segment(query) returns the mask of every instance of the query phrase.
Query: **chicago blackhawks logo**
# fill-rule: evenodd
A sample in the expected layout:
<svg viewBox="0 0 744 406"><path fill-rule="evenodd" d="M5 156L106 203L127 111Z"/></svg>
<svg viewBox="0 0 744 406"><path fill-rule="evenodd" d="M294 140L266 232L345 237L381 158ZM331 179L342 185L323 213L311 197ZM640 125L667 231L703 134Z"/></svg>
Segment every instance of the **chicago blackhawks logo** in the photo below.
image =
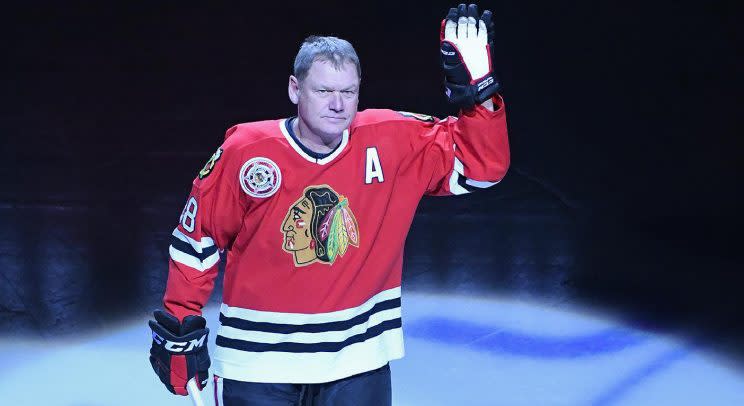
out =
<svg viewBox="0 0 744 406"><path fill-rule="evenodd" d="M351 210L347 198L337 193L327 185L319 185L306 188L302 197L294 203L288 212L282 224L281 230L284 235L283 246L284 251L293 255L295 265L304 266L316 262L332 265L337 258L345 254L349 245L359 247L359 231L357 222Z"/></svg>
<svg viewBox="0 0 744 406"><path fill-rule="evenodd" d="M242 189L251 196L259 198L265 198L274 194L278 189L281 183L281 172L276 164L272 160L262 157L257 157L251 159L244 163L240 171L239 179Z"/></svg>

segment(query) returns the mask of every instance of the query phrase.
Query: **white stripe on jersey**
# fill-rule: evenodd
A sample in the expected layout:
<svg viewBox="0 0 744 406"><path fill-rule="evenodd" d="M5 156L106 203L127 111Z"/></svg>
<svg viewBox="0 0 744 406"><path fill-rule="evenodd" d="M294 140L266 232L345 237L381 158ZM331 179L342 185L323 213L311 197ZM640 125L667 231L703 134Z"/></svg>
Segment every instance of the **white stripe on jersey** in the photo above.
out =
<svg viewBox="0 0 744 406"><path fill-rule="evenodd" d="M364 333L372 327L376 326L385 321L401 318L401 309L398 307L372 314L367 321L342 331L328 331L311 333L305 332L299 332L288 334L263 332L259 331L248 331L226 326L221 326L219 330L218 334L227 338L236 339L247 341L273 344L286 342L303 343L341 342L355 335Z"/></svg>
<svg viewBox="0 0 744 406"><path fill-rule="evenodd" d="M223 303L220 309L221 313L227 317L233 317L256 322L264 322L282 324L294 324L298 325L311 324L316 324L341 321L345 321L370 310L376 304L384 301L401 297L401 287L396 287L381 292L375 295L359 306L338 311L323 313L308 314L261 311L229 306Z"/></svg>
<svg viewBox="0 0 744 406"><path fill-rule="evenodd" d="M209 237L202 237L200 241L196 241L182 232L176 227L173 232L172 235L180 240L190 244L197 253L202 253L204 249L215 245L213 239Z"/></svg>
<svg viewBox="0 0 744 406"><path fill-rule="evenodd" d="M464 171L464 166L460 160L455 156L454 161L454 171L461 175L465 176ZM456 149L456 144L453 144L453 151L457 150Z"/></svg>
<svg viewBox="0 0 744 406"><path fill-rule="evenodd" d="M219 328L215 353L213 357L215 374L230 379L258 382L291 383L315 383L332 381L381 367L389 361L403 357L403 336L401 327L400 286L378 293L357 307L332 312L307 314L263 311L241 308L222 304L220 318L224 324Z"/></svg>
<svg viewBox="0 0 744 406"><path fill-rule="evenodd" d="M460 195L469 193L469 191L463 187L459 185L458 180L464 170L463 166L461 162L456 156L454 159L454 167L449 180L449 188L451 193L455 195ZM453 144L453 151L457 150L456 149L456 144Z"/></svg>
<svg viewBox="0 0 744 406"><path fill-rule="evenodd" d="M212 255L202 260L195 256L177 249L171 244L169 250L170 257L175 261L188 266L202 272L214 266L219 260L219 251L215 251ZM172 236L190 245L194 252L201 254L207 249L215 246L213 239L209 237L204 237L199 241L192 238L182 232L176 227L173 232Z"/></svg>
<svg viewBox="0 0 744 406"><path fill-rule="evenodd" d="M169 248L170 257L175 261L195 269L201 272L209 269L219 261L219 251L216 252L208 257L204 261L200 261L199 258L193 256L182 252L176 249L171 245Z"/></svg>
<svg viewBox="0 0 744 406"><path fill-rule="evenodd" d="M449 180L450 190L453 194L458 195L470 193L470 191L461 186L458 182L461 176L467 185L478 188L487 188L495 185L500 182L477 181L466 177L464 171L464 164L455 156L453 170ZM453 150L456 150L456 144L453 144Z"/></svg>
<svg viewBox="0 0 744 406"><path fill-rule="evenodd" d="M329 382L382 367L391 360L402 358L404 354L402 328L395 328L364 341L348 346L337 352L298 353L284 352L249 352L217 346L213 358L214 362L213 366L215 374L228 379L256 382L273 383L318 383Z"/></svg>
<svg viewBox="0 0 744 406"><path fill-rule="evenodd" d="M487 188L495 185L499 183L500 182L493 182L477 181L470 179L466 179L466 184L476 187L481 188Z"/></svg>

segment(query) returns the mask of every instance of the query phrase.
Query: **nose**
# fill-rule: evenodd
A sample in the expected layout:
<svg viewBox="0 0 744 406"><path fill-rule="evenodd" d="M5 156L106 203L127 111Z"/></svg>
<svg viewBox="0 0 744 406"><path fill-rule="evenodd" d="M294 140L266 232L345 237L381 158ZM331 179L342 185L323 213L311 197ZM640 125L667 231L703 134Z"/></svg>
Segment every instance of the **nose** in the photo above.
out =
<svg viewBox="0 0 744 406"><path fill-rule="evenodd" d="M344 101L342 96L340 92L338 91L333 91L331 97L331 101L330 99L329 107L332 111L337 112L343 112L344 110Z"/></svg>
<svg viewBox="0 0 744 406"><path fill-rule="evenodd" d="M293 231L294 229L294 227L289 219L286 219L282 226L282 231L286 232Z"/></svg>

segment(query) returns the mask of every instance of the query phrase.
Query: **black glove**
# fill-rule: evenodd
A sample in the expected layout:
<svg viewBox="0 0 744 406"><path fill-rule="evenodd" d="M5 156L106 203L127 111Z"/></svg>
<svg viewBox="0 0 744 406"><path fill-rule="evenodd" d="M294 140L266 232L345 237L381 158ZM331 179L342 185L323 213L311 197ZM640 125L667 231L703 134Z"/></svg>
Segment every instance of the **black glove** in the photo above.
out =
<svg viewBox="0 0 744 406"><path fill-rule="evenodd" d="M487 9L478 20L478 13L477 6L473 4L468 6L461 4L456 8L451 8L446 18L442 21L440 36L441 55L445 74L445 84L447 96L450 102L464 109L470 108L476 104L480 104L494 96L500 88L500 84L493 71L491 53L493 47L494 27L492 19L492 13Z"/></svg>
<svg viewBox="0 0 744 406"><path fill-rule="evenodd" d="M200 390L205 387L209 377L208 369L211 365L207 347L207 339L209 331L206 327L206 320L200 316L191 315L184 318L183 323L179 323L177 318L161 310L156 310L154 314L155 320L150 320L149 325L152 330L152 345L149 359L154 370L167 389L174 394L183 395L189 395L186 386L188 381L193 377L197 377L196 382Z"/></svg>

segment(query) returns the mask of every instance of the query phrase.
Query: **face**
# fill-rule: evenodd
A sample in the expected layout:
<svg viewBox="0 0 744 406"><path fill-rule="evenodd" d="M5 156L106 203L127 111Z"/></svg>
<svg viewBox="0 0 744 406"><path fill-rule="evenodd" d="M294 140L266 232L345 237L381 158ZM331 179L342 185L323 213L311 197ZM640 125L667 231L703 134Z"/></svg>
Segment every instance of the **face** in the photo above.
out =
<svg viewBox="0 0 744 406"><path fill-rule="evenodd" d="M298 107L302 136L314 135L326 141L334 140L341 137L344 130L348 128L356 113L358 105L360 80L354 63L350 62L345 63L337 70L330 61L314 61L307 75L302 81L298 81L294 76L290 76L289 90L290 98Z"/></svg>
<svg viewBox="0 0 744 406"><path fill-rule="evenodd" d="M311 232L311 223L313 208L312 202L308 198L304 197L295 203L289 211L282 225L282 230L285 234L284 239L284 249L289 252L296 251L301 251L310 248L312 239Z"/></svg>

